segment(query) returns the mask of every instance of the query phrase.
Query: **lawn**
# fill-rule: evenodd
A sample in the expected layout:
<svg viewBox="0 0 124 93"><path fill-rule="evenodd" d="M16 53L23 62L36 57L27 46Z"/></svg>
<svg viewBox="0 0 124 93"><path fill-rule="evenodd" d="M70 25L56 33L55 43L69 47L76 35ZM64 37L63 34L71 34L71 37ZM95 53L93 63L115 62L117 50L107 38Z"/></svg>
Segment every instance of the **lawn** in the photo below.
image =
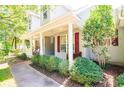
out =
<svg viewBox="0 0 124 93"><path fill-rule="evenodd" d="M4 81L5 80L12 78L11 71L10 73L10 68L8 66L7 68L1 69L0 70L0 82Z"/></svg>
<svg viewBox="0 0 124 93"><path fill-rule="evenodd" d="M6 65L1 65L0 68L0 87L11 87L9 86L13 87L11 86L16 86L15 82L12 76L11 71L9 66L5 64Z"/></svg>

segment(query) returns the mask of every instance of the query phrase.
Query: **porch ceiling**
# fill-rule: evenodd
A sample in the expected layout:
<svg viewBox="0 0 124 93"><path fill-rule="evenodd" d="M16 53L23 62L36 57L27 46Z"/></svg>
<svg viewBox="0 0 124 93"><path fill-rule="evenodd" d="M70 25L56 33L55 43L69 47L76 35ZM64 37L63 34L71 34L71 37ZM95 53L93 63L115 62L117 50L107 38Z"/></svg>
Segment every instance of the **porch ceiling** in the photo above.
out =
<svg viewBox="0 0 124 93"><path fill-rule="evenodd" d="M39 36L40 33L44 33L43 34L48 36L56 34L58 31L60 33L64 31L66 32L67 31L67 27L68 23L73 23L74 25L73 29L74 27L74 29L79 28L79 23L78 25L79 20L80 19L71 12L70 12L65 15L61 17L55 18L57 19L52 20L48 23L42 26L36 30L34 31L25 33L21 38L23 39L27 39L31 37Z"/></svg>

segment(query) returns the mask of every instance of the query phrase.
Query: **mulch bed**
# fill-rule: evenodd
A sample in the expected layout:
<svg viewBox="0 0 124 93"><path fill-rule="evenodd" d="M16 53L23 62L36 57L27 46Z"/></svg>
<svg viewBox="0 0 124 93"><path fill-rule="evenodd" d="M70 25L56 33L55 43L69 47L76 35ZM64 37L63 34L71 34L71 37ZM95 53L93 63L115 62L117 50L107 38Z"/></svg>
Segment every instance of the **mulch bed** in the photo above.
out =
<svg viewBox="0 0 124 93"><path fill-rule="evenodd" d="M115 85L115 78L120 74L124 72L124 67L114 65L110 65L108 68L104 69L104 80L100 82L93 84L93 87L114 87ZM48 71L37 66L32 64L30 64L31 66L42 73L51 78L62 85L66 87L82 87L84 86L76 82L71 80L69 77L65 76L62 75L57 72L48 72Z"/></svg>

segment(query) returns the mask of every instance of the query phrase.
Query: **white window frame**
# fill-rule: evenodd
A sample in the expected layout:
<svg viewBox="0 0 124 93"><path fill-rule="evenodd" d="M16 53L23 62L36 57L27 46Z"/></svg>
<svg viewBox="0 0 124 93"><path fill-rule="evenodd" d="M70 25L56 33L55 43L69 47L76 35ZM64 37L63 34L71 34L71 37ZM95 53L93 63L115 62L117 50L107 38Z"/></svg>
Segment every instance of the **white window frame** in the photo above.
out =
<svg viewBox="0 0 124 93"><path fill-rule="evenodd" d="M60 37L60 52L63 52L68 53L68 35L66 34L62 35ZM75 37L74 39L75 34L73 34L73 54L75 51ZM65 44L66 47L64 48L66 48L64 52L61 47L62 43ZM65 41L67 42L63 43L61 39L63 38L61 37L65 37L67 39Z"/></svg>
<svg viewBox="0 0 124 93"><path fill-rule="evenodd" d="M67 46L67 39L66 35L61 35L60 38L60 52L64 52L68 51L66 49L67 49L66 44ZM62 45L66 45L65 46L65 51L62 49ZM64 38L66 40L61 40Z"/></svg>
<svg viewBox="0 0 124 93"><path fill-rule="evenodd" d="M45 9L46 10L42 12L42 22L43 24L47 23L50 19L50 14L48 9L49 8ZM47 17L48 18L44 19L44 13L47 12Z"/></svg>

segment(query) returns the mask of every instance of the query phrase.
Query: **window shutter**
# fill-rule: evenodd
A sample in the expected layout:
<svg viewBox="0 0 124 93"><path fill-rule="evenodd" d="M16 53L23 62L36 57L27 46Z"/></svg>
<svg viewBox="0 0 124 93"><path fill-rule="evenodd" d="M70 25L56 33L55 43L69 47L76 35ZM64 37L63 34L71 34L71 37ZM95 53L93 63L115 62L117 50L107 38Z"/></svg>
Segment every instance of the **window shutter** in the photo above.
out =
<svg viewBox="0 0 124 93"><path fill-rule="evenodd" d="M60 52L60 36L58 36L57 39L57 51Z"/></svg>
<svg viewBox="0 0 124 93"><path fill-rule="evenodd" d="M76 33L75 34L75 54L79 53L79 32L78 32Z"/></svg>

